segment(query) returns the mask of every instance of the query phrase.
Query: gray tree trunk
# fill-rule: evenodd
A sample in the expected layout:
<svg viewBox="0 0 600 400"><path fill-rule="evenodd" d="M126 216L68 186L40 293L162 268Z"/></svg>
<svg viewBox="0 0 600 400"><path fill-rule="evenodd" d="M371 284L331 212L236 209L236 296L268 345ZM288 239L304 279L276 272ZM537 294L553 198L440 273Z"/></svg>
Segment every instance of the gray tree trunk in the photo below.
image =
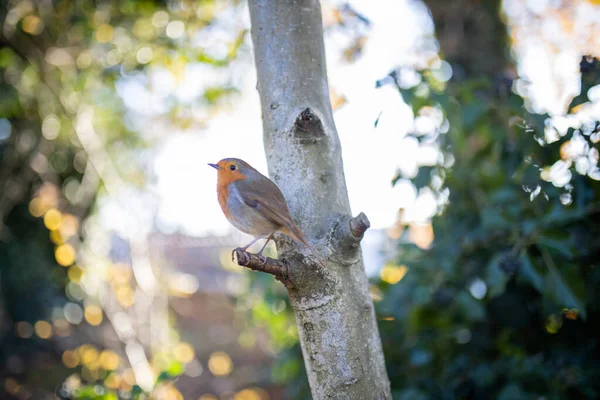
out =
<svg viewBox="0 0 600 400"><path fill-rule="evenodd" d="M391 399L390 385L385 366L372 300L370 296L359 243L369 224L364 214L351 218L339 141L330 106L325 60L321 11L318 0L250 0L249 4L259 93L262 107L265 146L270 176L280 187L288 202L293 216L311 244L325 262L325 268L302 246L283 237L276 238L281 265L285 268L283 273L272 272L274 260L264 261L261 270L272 273L285 282L296 318L307 374L314 399Z"/></svg>

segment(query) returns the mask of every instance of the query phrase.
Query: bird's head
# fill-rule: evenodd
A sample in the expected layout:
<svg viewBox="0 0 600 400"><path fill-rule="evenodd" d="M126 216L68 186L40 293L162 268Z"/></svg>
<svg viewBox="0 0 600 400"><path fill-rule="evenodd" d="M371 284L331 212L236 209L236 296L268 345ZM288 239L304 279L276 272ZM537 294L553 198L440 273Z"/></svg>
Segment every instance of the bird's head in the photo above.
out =
<svg viewBox="0 0 600 400"><path fill-rule="evenodd" d="M228 158L220 160L217 164L207 164L210 166L218 170L218 181L219 185L226 185L232 182L239 180L247 179L249 174L252 173L252 168L247 163L242 160L234 158Z"/></svg>

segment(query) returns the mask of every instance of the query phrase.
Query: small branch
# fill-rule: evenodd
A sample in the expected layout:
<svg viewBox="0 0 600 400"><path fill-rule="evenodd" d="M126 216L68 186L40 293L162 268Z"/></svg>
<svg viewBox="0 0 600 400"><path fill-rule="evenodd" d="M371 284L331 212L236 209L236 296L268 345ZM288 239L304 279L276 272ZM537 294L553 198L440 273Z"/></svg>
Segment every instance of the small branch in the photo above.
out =
<svg viewBox="0 0 600 400"><path fill-rule="evenodd" d="M334 225L330 233L329 240L329 244L333 252L332 256L338 262L346 265L350 265L356 262L359 257L359 248L360 242L363 238L366 231L370 226L370 222L365 214L361 212L356 217L344 216Z"/></svg>
<svg viewBox="0 0 600 400"><path fill-rule="evenodd" d="M366 215L362 211L359 215L351 219L349 224L350 226L350 230L352 234L355 238L361 239L368 228L370 228L370 222Z"/></svg>
<svg viewBox="0 0 600 400"><path fill-rule="evenodd" d="M254 270L270 274L280 281L288 288L293 287L292 283L289 278L287 263L281 260L271 258L247 252L238 248L233 251L237 259L238 265Z"/></svg>

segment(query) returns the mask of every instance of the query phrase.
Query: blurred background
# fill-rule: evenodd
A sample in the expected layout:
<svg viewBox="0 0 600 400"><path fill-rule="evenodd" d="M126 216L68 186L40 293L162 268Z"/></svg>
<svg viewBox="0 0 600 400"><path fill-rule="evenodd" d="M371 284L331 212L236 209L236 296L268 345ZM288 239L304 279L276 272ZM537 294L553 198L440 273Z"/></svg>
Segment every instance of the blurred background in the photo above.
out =
<svg viewBox="0 0 600 400"><path fill-rule="evenodd" d="M230 250L247 241L222 217L215 194L216 176L207 163L238 156L266 173L259 103L249 30L249 17L245 1L191 0L140 1L6 0L0 3L0 399L137 399L262 400L310 398L295 325L284 288L271 277L244 270L230 261ZM373 223L362 244L394 399L594 399L600 397L600 309L600 171L598 167L600 131L600 3L596 0L421 0L339 1L322 1L331 101L342 144L346 178L353 212L364 211Z"/></svg>

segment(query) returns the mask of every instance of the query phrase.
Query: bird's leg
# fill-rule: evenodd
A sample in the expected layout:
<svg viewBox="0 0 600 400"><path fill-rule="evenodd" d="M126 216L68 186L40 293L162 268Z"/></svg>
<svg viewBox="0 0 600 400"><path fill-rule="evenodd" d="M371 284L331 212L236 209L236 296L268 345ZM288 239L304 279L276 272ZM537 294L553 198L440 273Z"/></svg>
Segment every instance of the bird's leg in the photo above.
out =
<svg viewBox="0 0 600 400"><path fill-rule="evenodd" d="M257 254L257 255L261 256L264 250L269 242L272 238L274 234L274 232L270 234L265 243L261 249Z"/></svg>
<svg viewBox="0 0 600 400"><path fill-rule="evenodd" d="M243 251L244 252L252 245L256 242L264 237L266 235L260 235L253 240L247 245L243 247L239 247L234 249L232 252L232 261L234 261L234 255L237 250Z"/></svg>

